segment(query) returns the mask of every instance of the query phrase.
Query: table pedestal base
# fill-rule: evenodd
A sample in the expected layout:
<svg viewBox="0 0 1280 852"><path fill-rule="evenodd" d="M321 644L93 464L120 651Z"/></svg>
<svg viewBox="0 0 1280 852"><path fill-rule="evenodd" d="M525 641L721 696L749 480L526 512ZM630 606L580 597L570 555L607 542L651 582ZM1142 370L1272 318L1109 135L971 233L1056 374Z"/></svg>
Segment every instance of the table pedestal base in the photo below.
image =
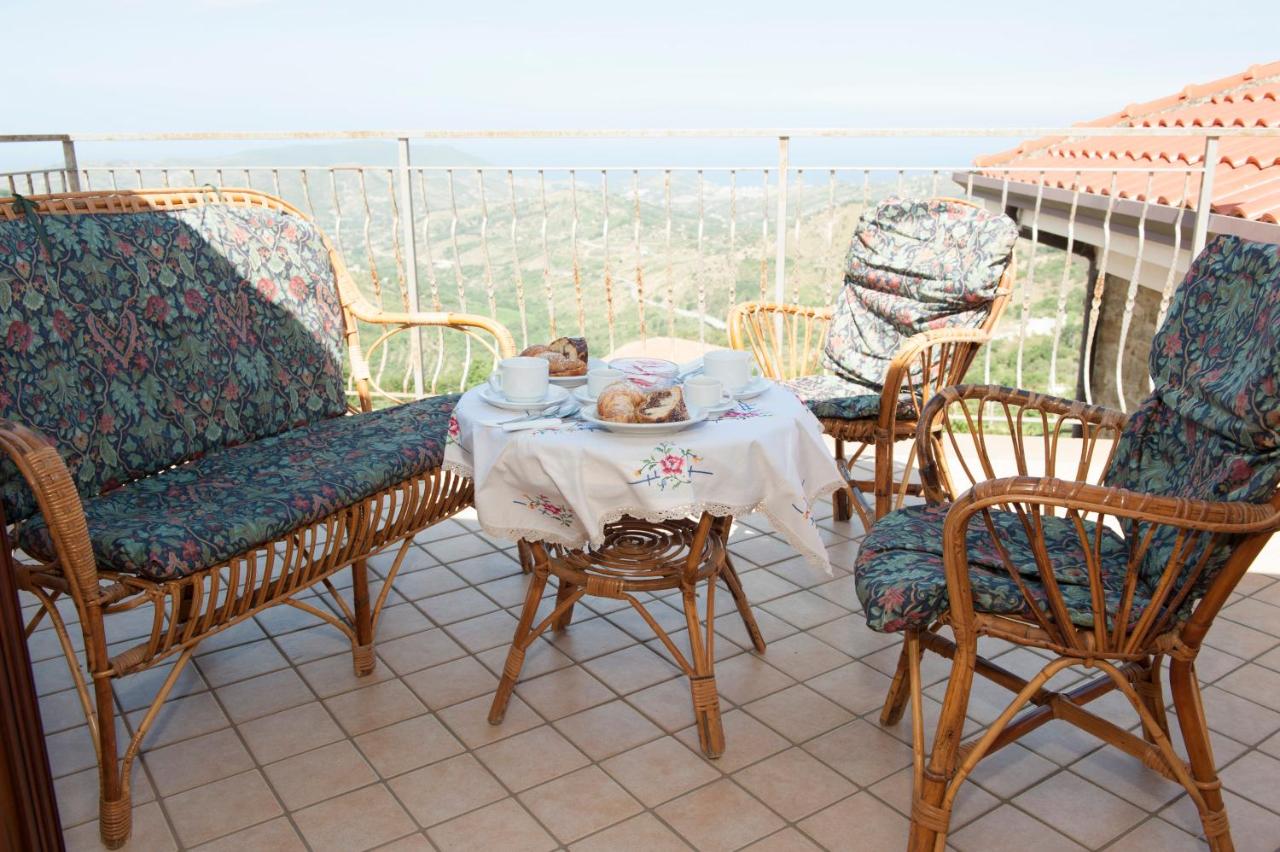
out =
<svg viewBox="0 0 1280 852"><path fill-rule="evenodd" d="M720 757L724 749L724 736L714 672L714 626L717 579L723 579L736 604L757 652L766 648L726 546L732 519L704 514L697 522L679 519L654 522L625 518L607 527L603 545L576 551L537 542L521 542L520 554L533 575L489 716L490 724L501 723L531 642L548 629L563 630L570 625L574 605L585 595L625 600L640 614L688 678L702 751L710 758ZM679 588L688 628L689 650L687 657L635 596L638 592L653 592ZM535 625L534 620L550 575L558 579L557 603L549 615ZM697 593L698 582L706 580L705 619L699 617Z"/></svg>

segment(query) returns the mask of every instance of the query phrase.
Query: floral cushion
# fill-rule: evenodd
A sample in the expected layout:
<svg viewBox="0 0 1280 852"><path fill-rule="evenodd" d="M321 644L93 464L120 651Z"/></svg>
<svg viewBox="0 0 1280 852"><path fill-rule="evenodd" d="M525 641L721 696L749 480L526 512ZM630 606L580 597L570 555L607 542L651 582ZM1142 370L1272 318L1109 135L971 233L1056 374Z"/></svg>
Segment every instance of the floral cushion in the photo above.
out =
<svg viewBox="0 0 1280 852"><path fill-rule="evenodd" d="M836 375L878 393L891 360L903 341L917 333L938 328L978 328L988 315L1018 235L1017 226L1008 218L970 205L941 200L907 200L891 198L864 212L859 221L847 255L845 285L837 298L824 352L824 366Z"/></svg>
<svg viewBox="0 0 1280 852"><path fill-rule="evenodd" d="M327 419L271 437L215 451L172 470L127 484L84 503L90 539L100 567L159 580L180 578L275 539L401 481L440 465L456 396L440 396L366 414ZM38 514L19 527L19 545L38 557L50 557L49 530Z"/></svg>
<svg viewBox="0 0 1280 852"><path fill-rule="evenodd" d="M30 215L0 224L0 416L35 429L55 441L83 497L94 497L112 487L206 453L341 414L345 410L343 321L327 249L315 225L285 212L212 203L191 209L79 215ZM0 461L0 504L10 522L35 513L34 498L10 461Z"/></svg>
<svg viewBox="0 0 1280 852"><path fill-rule="evenodd" d="M855 586L870 628L883 632L924 628L950 608L942 554L943 527L949 503L902 508L879 519L863 541L855 566ZM1029 616L1025 598L1008 572L980 514L972 519L967 538L969 573L975 609L980 612ZM1094 624L1086 558L1072 521L1058 517L1044 517L1045 547L1073 624L1088 627ZM1047 609L1036 563L1025 529L1016 513L991 510L990 517L1008 556L1042 609ZM1127 562L1127 547L1122 537L1104 527L1100 548L1104 594L1110 613L1118 610L1123 592L1123 579ZM1134 609L1139 610L1149 601L1145 588L1136 589ZM1091 544L1096 531L1093 522L1085 522Z"/></svg>
<svg viewBox="0 0 1280 852"><path fill-rule="evenodd" d="M837 376L829 375L799 377L779 382L798 396L816 417L849 420L878 418L881 398L880 392L870 392L863 386L851 383ZM898 412L899 416L914 417L915 410L910 400L900 401Z"/></svg>
<svg viewBox="0 0 1280 852"><path fill-rule="evenodd" d="M1174 296L1166 319L1153 340L1149 362L1155 389L1128 420L1106 479L1107 484L1170 497L1260 502L1269 499L1280 481L1280 270L1280 245L1249 242L1232 236L1218 236L1198 256ZM1141 568L1144 578L1152 584L1162 572L1175 545L1177 531L1167 527L1159 530ZM1230 545L1225 543L1198 580L1202 589L1224 563ZM1185 563L1194 567L1198 553Z"/></svg>

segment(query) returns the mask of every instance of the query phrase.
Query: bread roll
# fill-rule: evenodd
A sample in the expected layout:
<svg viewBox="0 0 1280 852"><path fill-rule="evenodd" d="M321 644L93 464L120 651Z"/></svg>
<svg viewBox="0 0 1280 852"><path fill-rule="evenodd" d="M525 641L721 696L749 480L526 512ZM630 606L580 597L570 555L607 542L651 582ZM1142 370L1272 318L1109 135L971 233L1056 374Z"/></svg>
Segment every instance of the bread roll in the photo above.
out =
<svg viewBox="0 0 1280 852"><path fill-rule="evenodd" d="M535 357L543 355L543 354L551 350L549 346L541 344L536 344L526 347L520 354L521 357Z"/></svg>
<svg viewBox="0 0 1280 852"><path fill-rule="evenodd" d="M639 422L638 409L646 400L646 394L628 382L620 381L610 385L603 390L597 400L597 414L601 419L613 422L632 423Z"/></svg>
<svg viewBox="0 0 1280 852"><path fill-rule="evenodd" d="M684 401L681 388L677 386L651 391L640 406L638 412L639 421L650 423L677 422L688 420L690 416Z"/></svg>

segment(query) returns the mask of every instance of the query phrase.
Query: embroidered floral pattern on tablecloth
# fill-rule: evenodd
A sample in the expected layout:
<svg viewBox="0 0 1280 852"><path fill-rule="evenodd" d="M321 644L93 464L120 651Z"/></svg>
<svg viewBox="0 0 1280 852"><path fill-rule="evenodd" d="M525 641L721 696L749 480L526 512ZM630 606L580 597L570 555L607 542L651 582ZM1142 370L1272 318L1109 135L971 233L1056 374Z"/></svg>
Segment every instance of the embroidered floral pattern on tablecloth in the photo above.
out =
<svg viewBox="0 0 1280 852"><path fill-rule="evenodd" d="M521 505L542 515L556 521L565 528L571 526L575 520L575 515L567 508L551 501L546 495L540 494L535 497L525 494L523 499L513 501L516 505Z"/></svg>
<svg viewBox="0 0 1280 852"><path fill-rule="evenodd" d="M745 420L762 417L771 417L772 413L761 409L753 403L739 400L732 407L718 418L718 420Z"/></svg>
<svg viewBox="0 0 1280 852"><path fill-rule="evenodd" d="M456 415L451 415L447 428L446 439L446 445L455 445L459 443L460 425L457 419Z"/></svg>
<svg viewBox="0 0 1280 852"><path fill-rule="evenodd" d="M711 471L696 469L696 464L702 461L702 457L695 454L689 449L679 448L667 441L655 447L650 456L644 460L636 471L637 479L630 484L656 484L660 490L673 489L692 484L695 475L713 475Z"/></svg>

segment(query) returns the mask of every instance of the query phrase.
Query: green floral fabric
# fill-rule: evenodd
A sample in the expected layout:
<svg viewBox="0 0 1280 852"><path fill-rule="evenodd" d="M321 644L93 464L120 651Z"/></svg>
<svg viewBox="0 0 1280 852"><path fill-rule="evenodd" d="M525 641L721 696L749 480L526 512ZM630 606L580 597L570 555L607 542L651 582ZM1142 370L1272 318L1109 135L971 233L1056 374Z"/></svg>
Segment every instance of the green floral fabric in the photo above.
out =
<svg viewBox="0 0 1280 852"><path fill-rule="evenodd" d="M0 223L0 417L34 428L55 441L83 497L92 497L123 483L222 448L275 434L344 413L343 321L327 250L316 227L299 217L265 209L213 204L183 210L61 216L36 215ZM35 500L10 462L0 462L0 502L10 522L35 513Z"/></svg>
<svg viewBox="0 0 1280 852"><path fill-rule="evenodd" d="M1017 225L1007 217L953 201L890 198L864 212L857 225L846 259L845 285L837 298L824 352L824 365L830 372L873 393L879 393L891 359L906 339L920 332L940 328L977 328L985 321L1017 238Z"/></svg>
<svg viewBox="0 0 1280 852"><path fill-rule="evenodd" d="M883 632L923 628L951 608L942 557L942 528L950 503L903 508L880 519L864 539L855 568L855 587L870 628ZM970 580L975 611L1011 615L1029 615L1026 600L1007 570L980 514L972 519L966 538ZM1044 517L1043 522L1046 550L1073 624L1087 627L1093 624L1092 606L1085 554L1072 521L1058 517ZM990 516L1000 542L1042 610L1048 611L1029 537L1016 513L992 510ZM1110 610L1118 609L1123 593L1128 547L1118 534L1103 528L1100 549L1104 595ZM1137 589L1134 608L1142 608L1149 601L1144 588ZM1096 534L1094 523L1085 522L1090 543Z"/></svg>
<svg viewBox="0 0 1280 852"><path fill-rule="evenodd" d="M176 468L125 485L84 503L90 538L100 567L161 580L182 577L272 540L415 475L440 466L456 396L440 396L366 414L331 418L246 444L217 450ZM52 545L42 516L37 515L19 527L19 545L35 555L49 558Z"/></svg>
<svg viewBox="0 0 1280 852"><path fill-rule="evenodd" d="M1220 235L1196 259L1174 297L1167 318L1154 339L1149 362L1155 389L1127 421L1105 481L1108 485L1167 497L1259 502L1271 499L1280 478L1280 247ZM872 628L887 631L923 626L950 607L941 558L942 524L947 505L902 510L881 518L864 541L855 568L857 590ZM1027 601L999 563L986 530L970 528L968 539L974 607L983 612L1024 613ZM1079 572L1084 560L1074 530L1046 518L1045 542L1073 622L1085 626L1093 624L1087 577ZM1105 604L1110 619L1116 614L1130 549L1143 546L1151 526L1146 522L1126 524L1123 538L1107 529L1102 555ZM1146 606L1177 545L1177 529L1158 526L1140 565L1134 612ZM1001 540L1024 576L1035 571L1021 526L992 511ZM1184 614L1224 564L1233 542L1225 541L1206 561L1184 603ZM1193 577L1211 541L1205 536L1183 559L1172 589L1175 597ZM1032 596L1042 603L1044 593L1032 585Z"/></svg>
<svg viewBox="0 0 1280 852"><path fill-rule="evenodd" d="M1116 450L1116 459L1105 480L1110 485L1166 496L1214 500L1262 502L1272 497L1280 475L1280 245L1255 243L1232 236L1218 236L1198 256L1174 296L1166 319L1154 338L1148 363L1156 389L1133 413ZM1141 567L1145 580L1155 583L1175 546L1176 529L1160 529ZM1225 560L1230 544L1222 545L1198 583L1204 588Z"/></svg>
<svg viewBox="0 0 1280 852"><path fill-rule="evenodd" d="M779 382L798 396L816 417L849 420L871 419L878 417L881 397L879 392L869 392L866 387L852 383L833 375L801 377ZM915 409L908 398L899 403L898 415L907 417L914 416Z"/></svg>

